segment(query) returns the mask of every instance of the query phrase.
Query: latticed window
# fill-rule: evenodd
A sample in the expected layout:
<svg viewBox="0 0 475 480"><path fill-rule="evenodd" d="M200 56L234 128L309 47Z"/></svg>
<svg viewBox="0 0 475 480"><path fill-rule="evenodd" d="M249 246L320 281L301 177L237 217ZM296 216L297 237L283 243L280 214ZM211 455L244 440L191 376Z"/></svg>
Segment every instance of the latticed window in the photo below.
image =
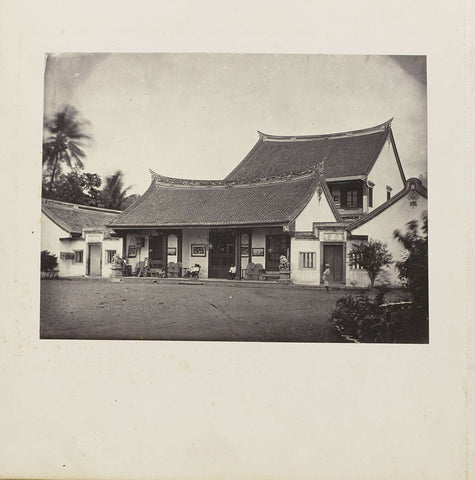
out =
<svg viewBox="0 0 475 480"><path fill-rule="evenodd" d="M347 206L354 207L358 206L358 192L356 191L347 191Z"/></svg>
<svg viewBox="0 0 475 480"><path fill-rule="evenodd" d="M314 269L316 265L315 258L316 260L316 256L315 252L300 252L300 267L303 269Z"/></svg>
<svg viewBox="0 0 475 480"><path fill-rule="evenodd" d="M350 258L350 262L349 262L351 270L352 269L363 269L361 262L362 258L362 254L357 252L350 252L349 256Z"/></svg>
<svg viewBox="0 0 475 480"><path fill-rule="evenodd" d="M106 263L112 263L114 255L116 254L116 250L106 250Z"/></svg>

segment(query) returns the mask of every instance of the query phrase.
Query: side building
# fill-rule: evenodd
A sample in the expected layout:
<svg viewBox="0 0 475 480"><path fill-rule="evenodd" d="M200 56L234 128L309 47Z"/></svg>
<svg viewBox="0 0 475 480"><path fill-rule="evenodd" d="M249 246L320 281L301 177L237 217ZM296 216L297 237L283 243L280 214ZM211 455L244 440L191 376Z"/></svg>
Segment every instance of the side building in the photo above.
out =
<svg viewBox="0 0 475 480"><path fill-rule="evenodd" d="M123 255L123 241L105 225L118 215L120 211L86 206L46 199L42 199L41 230L41 250L47 250L58 257L59 277L85 276L96 276L109 277L111 273L112 258L116 253Z"/></svg>

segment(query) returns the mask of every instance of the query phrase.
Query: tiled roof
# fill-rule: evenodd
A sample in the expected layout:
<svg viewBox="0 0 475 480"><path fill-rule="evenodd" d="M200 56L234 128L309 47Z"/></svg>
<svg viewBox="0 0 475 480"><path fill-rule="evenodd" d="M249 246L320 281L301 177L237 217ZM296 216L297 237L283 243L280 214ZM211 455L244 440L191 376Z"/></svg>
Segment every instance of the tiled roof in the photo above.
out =
<svg viewBox="0 0 475 480"><path fill-rule="evenodd" d="M229 181L233 180L250 181L257 178L270 177L283 174L311 169L316 169L319 164L323 167L323 172L326 178L332 178L368 174L377 158L390 132L391 120L382 124L368 129L333 134L306 136L273 136L259 132L260 138L254 147L243 160L225 179Z"/></svg>
<svg viewBox="0 0 475 480"><path fill-rule="evenodd" d="M384 203L382 204L366 215L355 221L348 226L346 230L350 232L364 224L378 215L387 209L398 201L402 198L409 194L412 189L414 190L425 198L427 198L427 189L422 185L421 181L417 177L408 179L404 189L399 192Z"/></svg>
<svg viewBox="0 0 475 480"><path fill-rule="evenodd" d="M105 226L122 211L98 208L46 199L42 199L42 210L44 214L60 227L71 234L81 234L83 228L103 228L106 230Z"/></svg>
<svg viewBox="0 0 475 480"><path fill-rule="evenodd" d="M328 189L323 181L316 174L308 174L253 183L240 183L221 181L182 180L159 176L152 172L153 179L149 188L137 202L109 223L112 228L143 227L159 227L208 226L279 224L287 223L293 220L309 201L319 182L323 185L324 196L330 197Z"/></svg>

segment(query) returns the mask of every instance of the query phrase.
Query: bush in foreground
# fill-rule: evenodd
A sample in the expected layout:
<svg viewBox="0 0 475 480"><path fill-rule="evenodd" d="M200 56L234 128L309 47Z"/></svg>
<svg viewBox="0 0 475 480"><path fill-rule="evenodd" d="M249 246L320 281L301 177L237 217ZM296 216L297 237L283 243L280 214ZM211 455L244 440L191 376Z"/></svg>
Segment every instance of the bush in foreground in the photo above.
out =
<svg viewBox="0 0 475 480"><path fill-rule="evenodd" d="M378 293L373 300L363 295L355 297L351 295L338 299L336 303L336 307L331 316L331 320L341 335L346 338L357 342L368 343L428 343L428 326L427 317L420 308L407 302L396 302L387 305L384 301L385 288L378 288Z"/></svg>

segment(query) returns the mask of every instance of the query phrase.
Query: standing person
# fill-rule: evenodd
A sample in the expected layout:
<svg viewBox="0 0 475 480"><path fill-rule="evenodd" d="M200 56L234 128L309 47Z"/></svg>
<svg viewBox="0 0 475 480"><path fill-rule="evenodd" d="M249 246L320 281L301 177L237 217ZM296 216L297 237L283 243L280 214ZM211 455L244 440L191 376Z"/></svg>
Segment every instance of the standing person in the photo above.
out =
<svg viewBox="0 0 475 480"><path fill-rule="evenodd" d="M329 284L330 268L329 264L325 264L325 268L322 275L323 282L325 286L327 291L329 291Z"/></svg>
<svg viewBox="0 0 475 480"><path fill-rule="evenodd" d="M236 276L236 273L237 269L235 265L231 265L231 266L228 272L228 276L230 280L234 280Z"/></svg>

